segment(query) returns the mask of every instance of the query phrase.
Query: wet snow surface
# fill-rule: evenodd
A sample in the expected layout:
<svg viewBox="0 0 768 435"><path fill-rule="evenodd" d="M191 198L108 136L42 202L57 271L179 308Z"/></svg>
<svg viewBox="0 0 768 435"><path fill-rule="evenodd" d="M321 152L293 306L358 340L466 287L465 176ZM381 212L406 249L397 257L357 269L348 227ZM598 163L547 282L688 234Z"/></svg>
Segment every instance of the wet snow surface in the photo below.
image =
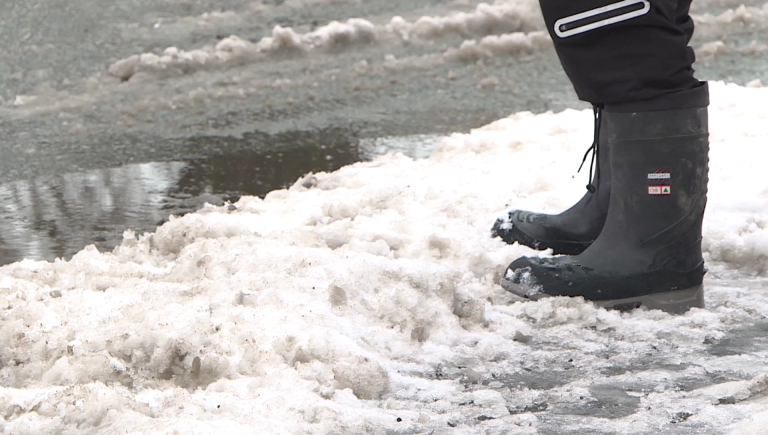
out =
<svg viewBox="0 0 768 435"><path fill-rule="evenodd" d="M75 256L67 261L21 261L0 268L0 431L10 434L362 434L767 434L768 428L768 211L766 89L765 41L768 5L727 0L695 1L697 71L712 84L709 202L704 227L706 307L678 316L642 310L624 313L601 310L581 300L558 298L522 303L496 285L508 263L521 255L547 255L489 238L490 225L506 207L557 213L583 195L586 175L574 172L592 138L592 113L577 103L557 62L534 1L365 1L339 0L231 1L223 8L205 0L136 0L105 5L96 0L10 0L0 32L9 45L0 60L0 183L0 258ZM207 200L212 204L144 233L172 213L188 213Z"/></svg>
<svg viewBox="0 0 768 435"><path fill-rule="evenodd" d="M212 206L167 222L154 233L138 236L127 230L122 246L107 254L88 247L68 261L44 262L24 261L0 268L2 354L0 400L4 433L287 433L346 434L657 433L760 434L768 429L768 183L763 176L768 130L762 105L768 90L713 83L710 203L705 225L706 307L677 317L656 311L610 312L578 299L555 298L520 303L496 285L507 263L520 255L545 255L489 238L489 227L504 205L557 211L583 194L583 177L572 177L574 167L590 137L591 111L513 115L467 134L447 135L428 159L414 159L397 154L303 177L288 189L271 192L263 199L246 196L233 205Z"/></svg>

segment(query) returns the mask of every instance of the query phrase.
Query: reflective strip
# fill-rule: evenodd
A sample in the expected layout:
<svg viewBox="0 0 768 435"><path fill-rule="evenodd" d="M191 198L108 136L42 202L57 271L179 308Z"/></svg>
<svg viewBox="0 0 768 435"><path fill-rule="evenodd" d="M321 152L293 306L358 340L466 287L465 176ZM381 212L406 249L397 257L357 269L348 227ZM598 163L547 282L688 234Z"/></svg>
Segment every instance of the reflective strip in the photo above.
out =
<svg viewBox="0 0 768 435"><path fill-rule="evenodd" d="M554 25L554 33L561 38L565 38L592 30L612 24L624 21L647 14L650 9L650 2L647 0L624 0L619 2L574 15L557 20ZM616 16L574 28L563 31L560 30L562 26L581 20L607 13L619 9L631 6L637 4L643 4L641 9L632 11Z"/></svg>

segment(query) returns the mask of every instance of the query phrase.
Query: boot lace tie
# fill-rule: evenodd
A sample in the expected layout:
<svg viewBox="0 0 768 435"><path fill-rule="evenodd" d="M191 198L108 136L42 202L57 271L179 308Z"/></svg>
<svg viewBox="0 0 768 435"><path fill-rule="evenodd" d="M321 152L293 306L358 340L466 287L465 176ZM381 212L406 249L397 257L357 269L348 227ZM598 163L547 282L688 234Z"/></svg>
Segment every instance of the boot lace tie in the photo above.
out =
<svg viewBox="0 0 768 435"><path fill-rule="evenodd" d="M594 126L594 138L592 144L585 154L577 172L580 172L590 152L592 153L589 172L589 182L586 188L590 193L594 193L596 190L596 185L592 183L593 177L593 169L596 176L595 179L596 183L599 184L600 175L599 154L599 140L601 124L603 106L598 104L593 104ZM597 165L595 163L597 159Z"/></svg>

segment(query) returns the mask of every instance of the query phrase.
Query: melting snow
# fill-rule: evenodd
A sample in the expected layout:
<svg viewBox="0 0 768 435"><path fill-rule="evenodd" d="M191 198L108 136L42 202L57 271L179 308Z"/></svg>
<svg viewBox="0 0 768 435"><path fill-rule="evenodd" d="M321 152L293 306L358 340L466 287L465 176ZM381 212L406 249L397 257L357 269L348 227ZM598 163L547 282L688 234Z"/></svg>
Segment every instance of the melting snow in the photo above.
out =
<svg viewBox="0 0 768 435"><path fill-rule="evenodd" d="M491 224L505 207L554 211L563 209L583 194L584 176L572 176L591 137L591 112L518 113L467 134L446 136L431 158L415 160L397 154L302 178L290 189L272 192L263 200L249 196L230 206L206 208L166 223L154 233L138 236L127 230L123 245L107 254L88 247L67 262L21 262L0 268L0 407L0 428L6 433L272 433L276 434L443 433L767 433L768 213L766 90L713 83L710 202L705 227L707 306L677 317L656 311L609 312L578 299L553 298L519 303L496 284L509 261L533 251L488 237Z"/></svg>

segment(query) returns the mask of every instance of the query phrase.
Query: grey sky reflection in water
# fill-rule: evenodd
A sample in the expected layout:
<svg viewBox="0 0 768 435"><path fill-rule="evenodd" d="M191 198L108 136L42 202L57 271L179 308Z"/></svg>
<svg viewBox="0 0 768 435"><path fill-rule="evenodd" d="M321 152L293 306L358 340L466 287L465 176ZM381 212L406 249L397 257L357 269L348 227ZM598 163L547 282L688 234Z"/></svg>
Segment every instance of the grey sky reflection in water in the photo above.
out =
<svg viewBox="0 0 768 435"><path fill-rule="evenodd" d="M182 162L156 162L57 175L13 182L0 185L0 264L6 264L24 259L47 260L70 257L91 243L101 250L111 250L120 243L125 230L132 229L140 233L153 230L171 215L180 215L197 210L205 203L222 204L226 201L236 201L242 195L262 196L274 189L289 186L307 172L331 171L361 159L355 135L344 129L328 129L309 132L293 132L272 136L252 134L240 138L222 137L200 139L220 147L222 153Z"/></svg>
<svg viewBox="0 0 768 435"><path fill-rule="evenodd" d="M163 216L161 205L170 188L178 179L184 164L178 162L130 165L112 169L96 170L14 182L0 185L0 262L4 264L26 258L41 260L70 256L89 244L108 246L116 243L124 230L128 228L147 229L150 223L162 220Z"/></svg>

